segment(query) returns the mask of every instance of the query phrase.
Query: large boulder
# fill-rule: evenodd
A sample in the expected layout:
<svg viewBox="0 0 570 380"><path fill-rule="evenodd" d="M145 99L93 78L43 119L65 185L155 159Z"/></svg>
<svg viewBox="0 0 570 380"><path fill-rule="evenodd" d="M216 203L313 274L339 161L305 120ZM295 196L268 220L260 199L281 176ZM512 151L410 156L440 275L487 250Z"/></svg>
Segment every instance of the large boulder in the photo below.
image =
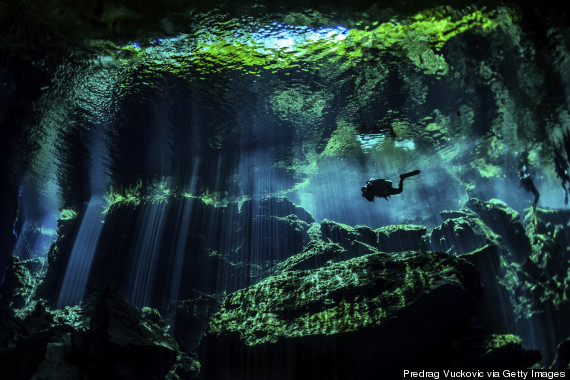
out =
<svg viewBox="0 0 570 380"><path fill-rule="evenodd" d="M514 256L518 258L524 257L530 253L531 249L529 239L525 233L525 229L520 218L519 213L509 207L503 202L497 199L492 199L488 201L482 201L475 198L471 198L465 203L464 207L475 212L484 223L487 226L496 234L502 237L504 243Z"/></svg>
<svg viewBox="0 0 570 380"><path fill-rule="evenodd" d="M368 253L365 247L363 250L363 245L374 247L377 247L377 237L375 232L370 228L366 226L350 226L325 219L321 223L321 235L323 240L338 244L350 253L354 257L367 253Z"/></svg>
<svg viewBox="0 0 570 380"><path fill-rule="evenodd" d="M206 326L211 315L219 309L219 302L215 297L203 294L197 294L195 298L178 301L174 305L174 315L172 323L170 327L174 338L175 338L181 350L189 352L196 352L199 342L200 337Z"/></svg>
<svg viewBox="0 0 570 380"><path fill-rule="evenodd" d="M63 342L69 343L71 334L75 331L71 326L64 324L54 324L53 316L47 312L44 306L39 301L25 319L13 315L0 317L0 368L2 368L2 378L13 379L47 378L45 377L33 377L42 372L55 357L54 352L59 347L63 347ZM70 375L66 378L78 378L72 375L78 373L77 369L66 360L61 362L57 374L52 374L49 378L64 379L66 375ZM64 348L70 352L70 343Z"/></svg>
<svg viewBox="0 0 570 380"><path fill-rule="evenodd" d="M205 378L270 378L274 379L307 378L373 378L381 371L427 366L433 367L447 362L446 350L453 339L458 337L476 312L474 301L481 292L478 274L472 265L461 259L442 253L425 251L394 254L375 253L335 263L317 269L285 271L227 296L220 311L212 316L207 331L200 344L199 355Z"/></svg>
<svg viewBox="0 0 570 380"><path fill-rule="evenodd" d="M508 250L515 258L525 258L531 251L531 247L518 213L496 198L485 202L475 198L470 198L464 205L462 209L457 211L445 211L440 214L444 220L443 224L433 229L430 235L431 249L447 251L457 254L467 253L482 248L488 244L497 245Z"/></svg>
<svg viewBox="0 0 570 380"><path fill-rule="evenodd" d="M163 379L174 364L178 351L177 343L157 325L142 317L140 311L128 303L122 294L112 289L107 289L100 297L91 316L90 328L83 336L77 335L74 340L74 344L81 362L83 362L88 374L92 378L107 378L130 379L134 378L155 379Z"/></svg>
<svg viewBox="0 0 570 380"><path fill-rule="evenodd" d="M229 234L228 243L220 247L223 253L233 262L248 261L255 259L263 258L262 266L275 264L301 251L309 241L308 229L315 219L306 210L296 205L285 197L272 197L260 200L249 200L240 205L233 205L225 213L228 222L224 229L224 233Z"/></svg>
<svg viewBox="0 0 570 380"><path fill-rule="evenodd" d="M433 229L430 236L431 248L435 250L453 253L454 254L462 254L471 252L490 244L493 245L502 245L501 237L493 232L481 219L468 217L458 217L445 220L443 224Z"/></svg>

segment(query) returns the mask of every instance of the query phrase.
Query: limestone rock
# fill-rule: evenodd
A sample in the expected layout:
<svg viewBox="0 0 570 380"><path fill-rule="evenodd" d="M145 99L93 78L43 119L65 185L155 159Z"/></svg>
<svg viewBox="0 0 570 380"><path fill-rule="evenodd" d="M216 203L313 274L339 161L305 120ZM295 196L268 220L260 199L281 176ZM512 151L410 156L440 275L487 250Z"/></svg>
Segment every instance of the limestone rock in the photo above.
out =
<svg viewBox="0 0 570 380"><path fill-rule="evenodd" d="M427 249L427 245L425 239L427 229L425 227L416 225L391 225L376 229L375 231L378 236L378 250L385 252L402 252L410 250L420 250Z"/></svg>
<svg viewBox="0 0 570 380"><path fill-rule="evenodd" d="M195 355L189 355L183 352L181 352L177 358L176 362L170 371L165 378L167 380L190 380L199 379L200 371L200 363Z"/></svg>
<svg viewBox="0 0 570 380"><path fill-rule="evenodd" d="M172 333L181 349L190 352L196 352L199 342L200 336L205 329L210 316L219 309L219 302L215 297L201 294L194 298L180 301L174 307L176 308L172 325Z"/></svg>
<svg viewBox="0 0 570 380"><path fill-rule="evenodd" d="M0 304L5 307L10 306L14 308L20 308L25 306L27 300L34 293L36 280L32 275L24 262L20 261L19 257L15 256L10 258L5 279L0 289Z"/></svg>
<svg viewBox="0 0 570 380"><path fill-rule="evenodd" d="M375 253L331 264L323 268L289 271L270 277L251 287L237 291L227 296L219 313L213 315L200 345L199 355L206 377L230 378L247 373L253 378L288 378L337 376L343 378L371 378L381 370L391 370L403 365L416 366L441 361L436 352L438 348L447 347L449 337L457 334L475 312L473 301L481 292L478 276L472 265L463 260L438 252L420 251L395 254Z"/></svg>
<svg viewBox="0 0 570 380"><path fill-rule="evenodd" d="M541 356L539 351L533 350L527 350L523 348L520 337L508 334L492 334L488 335L474 336L452 343L450 355L454 357L458 358L453 364L454 368L482 370L495 370L498 368L507 368L511 370L523 369L528 368L540 360Z"/></svg>
<svg viewBox="0 0 570 380"><path fill-rule="evenodd" d="M514 210L510 208L503 202L496 199L492 199L486 202L480 200L475 198L471 198L466 202L464 207L475 212L488 227L496 234L501 236L508 249L517 257L524 257L530 253L530 243L520 219L519 214Z"/></svg>
<svg viewBox="0 0 570 380"><path fill-rule="evenodd" d="M303 208L296 205L287 198L285 197L271 197L256 201L249 200L243 203L239 212L245 215L268 215L282 217L290 215L295 215L300 220L309 224L315 221L310 213Z"/></svg>
<svg viewBox="0 0 570 380"><path fill-rule="evenodd" d="M566 369L570 368L570 338L567 338L559 344L557 350L557 354L551 368L558 369Z"/></svg>
<svg viewBox="0 0 570 380"><path fill-rule="evenodd" d="M285 197L274 197L256 201L251 200L244 202L231 226L232 236L229 240L230 245L226 249L226 255L232 261L246 261L252 256L258 255L276 263L301 251L309 241L308 231L310 224L314 222L313 217L304 209L295 205ZM232 215L230 210L226 215Z"/></svg>
<svg viewBox="0 0 570 380"><path fill-rule="evenodd" d="M373 230L366 226L350 226L325 219L321 223L321 229L322 239L325 241L330 241L338 244L352 255L355 256L368 253L365 248L363 253L362 245L368 245L372 247L377 247L377 236Z"/></svg>
<svg viewBox="0 0 570 380"><path fill-rule="evenodd" d="M121 294L108 288L101 296L96 306L91 321L90 329L87 335L83 354L88 363L87 367L91 376L99 376L99 378L130 378L163 379L175 362L178 348L176 342L155 324L143 318L138 310L128 303Z"/></svg>
<svg viewBox="0 0 570 380"><path fill-rule="evenodd" d="M56 326L45 329L37 330L23 322L17 318L7 318L0 321L0 368L2 368L2 376L8 379L31 379L45 361L50 351L50 346L56 345L67 337L73 332L73 329L67 326Z"/></svg>
<svg viewBox="0 0 570 380"><path fill-rule="evenodd" d="M470 210L463 209L461 210L445 210L440 212L440 216L442 217L444 221L448 219L451 219L461 217L477 217L477 214Z"/></svg>
<svg viewBox="0 0 570 380"><path fill-rule="evenodd" d="M332 263L352 258L348 251L338 244L330 242L325 242L321 240L312 240L301 253L297 254L278 264L273 268L272 272L276 274L286 271L316 269ZM358 242L352 244L360 246L361 251L367 250L367 253L372 253L376 251L371 247Z"/></svg>
<svg viewBox="0 0 570 380"><path fill-rule="evenodd" d="M430 236L431 246L432 249L460 254L472 252L489 244L496 245L502 245L500 236L496 234L479 218L461 217L457 218L447 219L443 224L433 229Z"/></svg>
<svg viewBox="0 0 570 380"><path fill-rule="evenodd" d="M459 211L445 211L441 213L445 222L432 230L430 237L432 249L450 251L456 254L467 253L482 248L488 244L496 245L506 249L517 258L523 258L531 252L530 243L520 219L519 214L510 208L502 201L495 199L484 201L474 198L470 198Z"/></svg>

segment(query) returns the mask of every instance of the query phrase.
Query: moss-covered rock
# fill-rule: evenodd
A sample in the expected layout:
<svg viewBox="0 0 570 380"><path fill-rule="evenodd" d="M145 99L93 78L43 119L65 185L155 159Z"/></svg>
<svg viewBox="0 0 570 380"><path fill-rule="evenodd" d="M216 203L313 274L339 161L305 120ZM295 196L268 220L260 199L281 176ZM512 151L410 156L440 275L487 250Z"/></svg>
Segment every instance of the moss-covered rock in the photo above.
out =
<svg viewBox="0 0 570 380"><path fill-rule="evenodd" d="M16 256L12 256L9 261L9 262L4 281L0 289L0 302L3 307L22 308L35 291L35 288L38 282L37 278L32 275L25 262L23 262Z"/></svg>
<svg viewBox="0 0 570 380"><path fill-rule="evenodd" d="M405 363L412 366L446 360L438 355L438 348L447 347L449 337L458 334L475 311L473 301L480 293L479 277L473 266L462 260L443 253L420 251L395 254L375 253L332 264L318 269L287 271L268 278L255 285L228 295L223 303L221 310L211 318L206 335L202 339L199 352L205 375L220 378L242 376L245 370L251 378L293 378L308 374L322 377L331 375L354 378L366 378L381 369L394 369Z"/></svg>
<svg viewBox="0 0 570 380"><path fill-rule="evenodd" d="M275 266L272 271L274 274L278 274L282 272L289 271L315 269L336 262L346 260L353 257L349 252L338 244L330 242L325 242L321 240L312 240L302 252L289 258ZM367 253L373 253L375 248L361 244L360 245L362 251L367 250ZM357 241L355 244L359 244Z"/></svg>
<svg viewBox="0 0 570 380"><path fill-rule="evenodd" d="M500 235L495 234L480 218L459 217L457 218L447 219L443 224L433 229L430 236L431 245L432 249L455 253L456 254L468 253L483 247L489 244L498 245L502 244Z"/></svg>
<svg viewBox="0 0 570 380"><path fill-rule="evenodd" d="M487 369L507 368L512 370L528 368L541 359L540 351L524 349L520 337L510 334L491 334L471 337L452 343L450 355L458 359L453 363L453 367L457 368L482 370Z"/></svg>
<svg viewBox="0 0 570 380"><path fill-rule="evenodd" d="M360 252L362 244L368 245L373 247L377 247L377 237L374 231L370 228L366 226L350 226L325 219L321 223L321 228L322 240L336 243L355 256Z"/></svg>
<svg viewBox="0 0 570 380"><path fill-rule="evenodd" d="M486 202L475 198L470 198L465 204L464 208L471 210L477 214L481 219L493 232L501 237L508 248L516 257L524 257L530 253L530 243L523 226L518 213L503 202L497 199L492 199Z"/></svg>
<svg viewBox="0 0 570 380"><path fill-rule="evenodd" d="M486 202L475 198L470 198L463 206L461 210L449 211L444 211L440 213L444 220L443 224L433 229L430 234L430 243L432 249L452 252L458 254L468 253L482 248L489 244L498 246L519 258L527 256L530 252L530 243L517 212L498 199L492 199Z"/></svg>
<svg viewBox="0 0 570 380"><path fill-rule="evenodd" d="M376 229L375 231L378 237L378 250L385 252L400 252L412 250L420 250L427 249L426 236L427 229L425 227L416 225L391 225Z"/></svg>

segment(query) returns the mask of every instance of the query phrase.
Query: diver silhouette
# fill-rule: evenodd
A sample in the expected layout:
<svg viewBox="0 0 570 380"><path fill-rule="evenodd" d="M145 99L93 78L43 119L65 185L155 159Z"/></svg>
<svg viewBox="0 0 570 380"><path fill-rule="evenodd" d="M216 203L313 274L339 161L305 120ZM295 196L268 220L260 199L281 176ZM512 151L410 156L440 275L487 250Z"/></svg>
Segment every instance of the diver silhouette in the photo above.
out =
<svg viewBox="0 0 570 380"><path fill-rule="evenodd" d="M536 208L540 195L534 184L533 177L529 169L528 153L524 153L521 158L520 163L520 167L518 175L520 182L520 188L521 186L528 192L532 192L535 198L532 205Z"/></svg>
<svg viewBox="0 0 570 380"><path fill-rule="evenodd" d="M366 186L361 187L362 195L364 198L373 203L375 197L380 197L388 200L388 197L392 195L401 193L403 190L403 183L404 179L415 175L420 174L420 170L414 170L414 171L406 173L400 175L400 179L399 184L397 189L392 186L392 182L384 179L371 179L366 182Z"/></svg>
<svg viewBox="0 0 570 380"><path fill-rule="evenodd" d="M570 176L568 164L568 160L564 158L560 152L560 149L557 149L555 153L555 159L554 159L556 175L562 180L561 184L565 192L565 204L568 204L568 188L566 187L566 183L570 184Z"/></svg>

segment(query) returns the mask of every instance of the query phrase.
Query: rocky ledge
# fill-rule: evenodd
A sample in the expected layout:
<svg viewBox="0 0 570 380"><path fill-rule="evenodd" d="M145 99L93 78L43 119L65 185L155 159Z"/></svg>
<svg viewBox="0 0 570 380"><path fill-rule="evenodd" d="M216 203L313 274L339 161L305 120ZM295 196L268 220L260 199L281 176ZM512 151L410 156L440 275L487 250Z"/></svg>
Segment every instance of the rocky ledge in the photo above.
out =
<svg viewBox="0 0 570 380"><path fill-rule="evenodd" d="M482 290L477 269L467 261L441 252L425 251L409 251L393 254L378 252L307 270L291 270L268 278L255 285L228 295L220 311L212 316L205 335L201 341L199 354L205 378L250 378L285 379L305 377L326 378L374 378L380 371L385 373L403 368L447 368L455 366L454 360L462 360L461 365L485 365L495 361L482 354L500 349L508 352L514 365L521 368L532 364L541 357L535 353L524 350L518 341L510 347L496 343L499 339L485 338L483 330L476 324L477 306ZM468 355L457 358L451 354L456 346L467 347ZM478 346L465 344L469 339L485 343ZM492 340L496 347L490 350Z"/></svg>

